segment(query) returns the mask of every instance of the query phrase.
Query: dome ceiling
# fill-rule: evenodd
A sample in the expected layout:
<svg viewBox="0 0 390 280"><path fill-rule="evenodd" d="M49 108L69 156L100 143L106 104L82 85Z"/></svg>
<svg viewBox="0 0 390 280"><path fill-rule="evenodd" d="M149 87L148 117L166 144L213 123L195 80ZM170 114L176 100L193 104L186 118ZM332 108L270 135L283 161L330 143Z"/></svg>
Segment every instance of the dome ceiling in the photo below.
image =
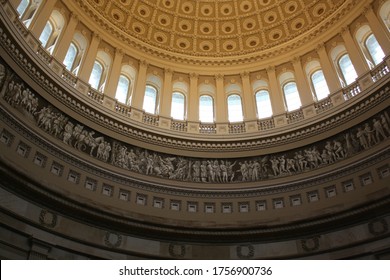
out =
<svg viewBox="0 0 390 280"><path fill-rule="evenodd" d="M333 13L346 0L200 0L196 1L186 0L87 0L88 4L99 14L126 33L134 40L155 48L172 53L201 57L230 57L244 55L262 51L291 40L317 26Z"/></svg>

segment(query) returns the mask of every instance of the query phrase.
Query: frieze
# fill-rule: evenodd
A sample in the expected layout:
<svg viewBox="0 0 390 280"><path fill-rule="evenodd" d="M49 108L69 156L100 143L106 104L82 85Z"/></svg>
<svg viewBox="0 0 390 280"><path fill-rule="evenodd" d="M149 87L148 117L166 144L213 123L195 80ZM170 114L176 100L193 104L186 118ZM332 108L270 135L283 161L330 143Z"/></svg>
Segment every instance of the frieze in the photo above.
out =
<svg viewBox="0 0 390 280"><path fill-rule="evenodd" d="M151 132L147 132L121 124L106 115L102 115L87 105L84 105L73 99L74 97L58 88L43 75L43 73L37 72L35 68L25 59L21 53L17 52L17 56L18 60L30 76L34 74L33 78L50 92L52 92L57 99L82 115L95 122L99 122L103 126L131 138L137 139L141 141L147 139L147 141L157 146L162 146L171 147L176 149L196 151L206 151L210 150L223 152L227 150L244 151L257 150L284 144L311 136L317 135L338 125L345 123L358 115L363 113L374 106L387 98L388 87L383 89L370 98L370 102L366 102L362 101L353 108L331 117L320 124L313 124L306 128L263 139L252 140L248 142L243 141L223 143L208 143L204 140L194 140L176 139L171 136L156 135ZM15 56L15 45L11 45L11 51ZM6 46L11 43L8 40Z"/></svg>
<svg viewBox="0 0 390 280"><path fill-rule="evenodd" d="M23 113L24 117L33 122L39 128L70 147L108 164L133 172L157 178L198 183L225 184L262 181L304 173L324 167L346 159L362 151L367 150L381 142L386 141L390 134L390 118L387 111L383 111L363 123L334 136L301 148L279 153L262 156L239 158L222 158L224 159L187 157L156 152L124 143L100 133L75 120L50 104L36 93L9 68L4 62L0 61L4 68L0 88L1 96L10 106Z"/></svg>

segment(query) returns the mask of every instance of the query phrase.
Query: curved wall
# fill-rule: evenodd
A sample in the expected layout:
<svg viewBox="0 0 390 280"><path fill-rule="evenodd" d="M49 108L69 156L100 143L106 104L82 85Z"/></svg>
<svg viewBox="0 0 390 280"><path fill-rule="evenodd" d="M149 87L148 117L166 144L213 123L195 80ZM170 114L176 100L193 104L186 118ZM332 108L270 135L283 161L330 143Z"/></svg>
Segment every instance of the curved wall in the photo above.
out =
<svg viewBox="0 0 390 280"><path fill-rule="evenodd" d="M297 124L276 128L268 135L243 136L236 140L190 138L182 133L171 133L134 122L105 106L103 102L91 100L92 94L83 95L64 80L62 68L36 44L32 35L22 26L6 0L2 9L1 38L2 67L1 116L1 136L2 216L4 257L95 258L242 258L343 258L373 255L379 258L385 256L388 248L389 164L389 152L388 67L385 62L358 79L359 92L321 115L302 120ZM202 177L198 163L217 161L219 170L224 162L237 163L229 174ZM85 135L83 142L72 130L71 137L67 138L66 122L58 122L64 120L83 126L79 134ZM8 86L12 83L19 86L37 100L37 104L31 103ZM124 153L126 161L120 160L123 148L135 149L137 164L132 164L128 153ZM372 142L365 136L359 136L359 131L366 127L367 122L372 133ZM315 159L316 149L326 152L324 157ZM106 155L96 144L101 144L108 149ZM154 165L149 169L148 156ZM95 142L85 140L89 134ZM171 157L172 165L171 170L167 162ZM329 140L332 148L326 148Z"/></svg>

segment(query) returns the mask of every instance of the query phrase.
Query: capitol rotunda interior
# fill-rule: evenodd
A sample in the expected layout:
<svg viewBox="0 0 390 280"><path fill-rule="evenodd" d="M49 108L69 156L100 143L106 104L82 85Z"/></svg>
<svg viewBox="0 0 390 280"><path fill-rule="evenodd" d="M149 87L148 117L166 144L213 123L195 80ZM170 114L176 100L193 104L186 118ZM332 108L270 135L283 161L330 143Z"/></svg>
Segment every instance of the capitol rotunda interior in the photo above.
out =
<svg viewBox="0 0 390 280"><path fill-rule="evenodd" d="M111 259L116 260L174 259L182 260L331 259L390 259L390 0L35 0L0 0L0 258L14 260L42 259L67 260Z"/></svg>

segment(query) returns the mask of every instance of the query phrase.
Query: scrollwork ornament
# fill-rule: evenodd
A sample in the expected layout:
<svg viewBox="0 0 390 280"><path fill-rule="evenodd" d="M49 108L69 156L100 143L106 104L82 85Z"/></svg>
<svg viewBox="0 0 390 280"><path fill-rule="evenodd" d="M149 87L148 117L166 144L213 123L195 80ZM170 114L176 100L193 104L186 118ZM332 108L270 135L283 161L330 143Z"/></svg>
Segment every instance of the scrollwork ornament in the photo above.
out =
<svg viewBox="0 0 390 280"><path fill-rule="evenodd" d="M377 236L384 234L388 232L388 224L386 220L384 219L378 219L371 221L368 225L368 227L369 231L372 235Z"/></svg>
<svg viewBox="0 0 390 280"><path fill-rule="evenodd" d="M116 248L120 246L122 241L122 236L116 233L112 232L106 232L104 240L105 245L109 247Z"/></svg>
<svg viewBox="0 0 390 280"><path fill-rule="evenodd" d="M54 213L48 210L41 210L39 218L39 222L43 225L50 228L54 228L57 224L57 215Z"/></svg>
<svg viewBox="0 0 390 280"><path fill-rule="evenodd" d="M186 249L184 245L182 244L175 244L171 243L170 245L169 243L169 247L168 252L169 250L169 255L176 258L184 258L184 257L186 253Z"/></svg>
<svg viewBox="0 0 390 280"><path fill-rule="evenodd" d="M253 245L249 244L247 245L240 245L236 247L236 251L238 258L243 259L250 259L254 257L255 250Z"/></svg>
<svg viewBox="0 0 390 280"><path fill-rule="evenodd" d="M302 249L307 252L313 252L318 250L320 246L319 237L320 236L316 236L311 238L306 239L302 239L301 242Z"/></svg>

